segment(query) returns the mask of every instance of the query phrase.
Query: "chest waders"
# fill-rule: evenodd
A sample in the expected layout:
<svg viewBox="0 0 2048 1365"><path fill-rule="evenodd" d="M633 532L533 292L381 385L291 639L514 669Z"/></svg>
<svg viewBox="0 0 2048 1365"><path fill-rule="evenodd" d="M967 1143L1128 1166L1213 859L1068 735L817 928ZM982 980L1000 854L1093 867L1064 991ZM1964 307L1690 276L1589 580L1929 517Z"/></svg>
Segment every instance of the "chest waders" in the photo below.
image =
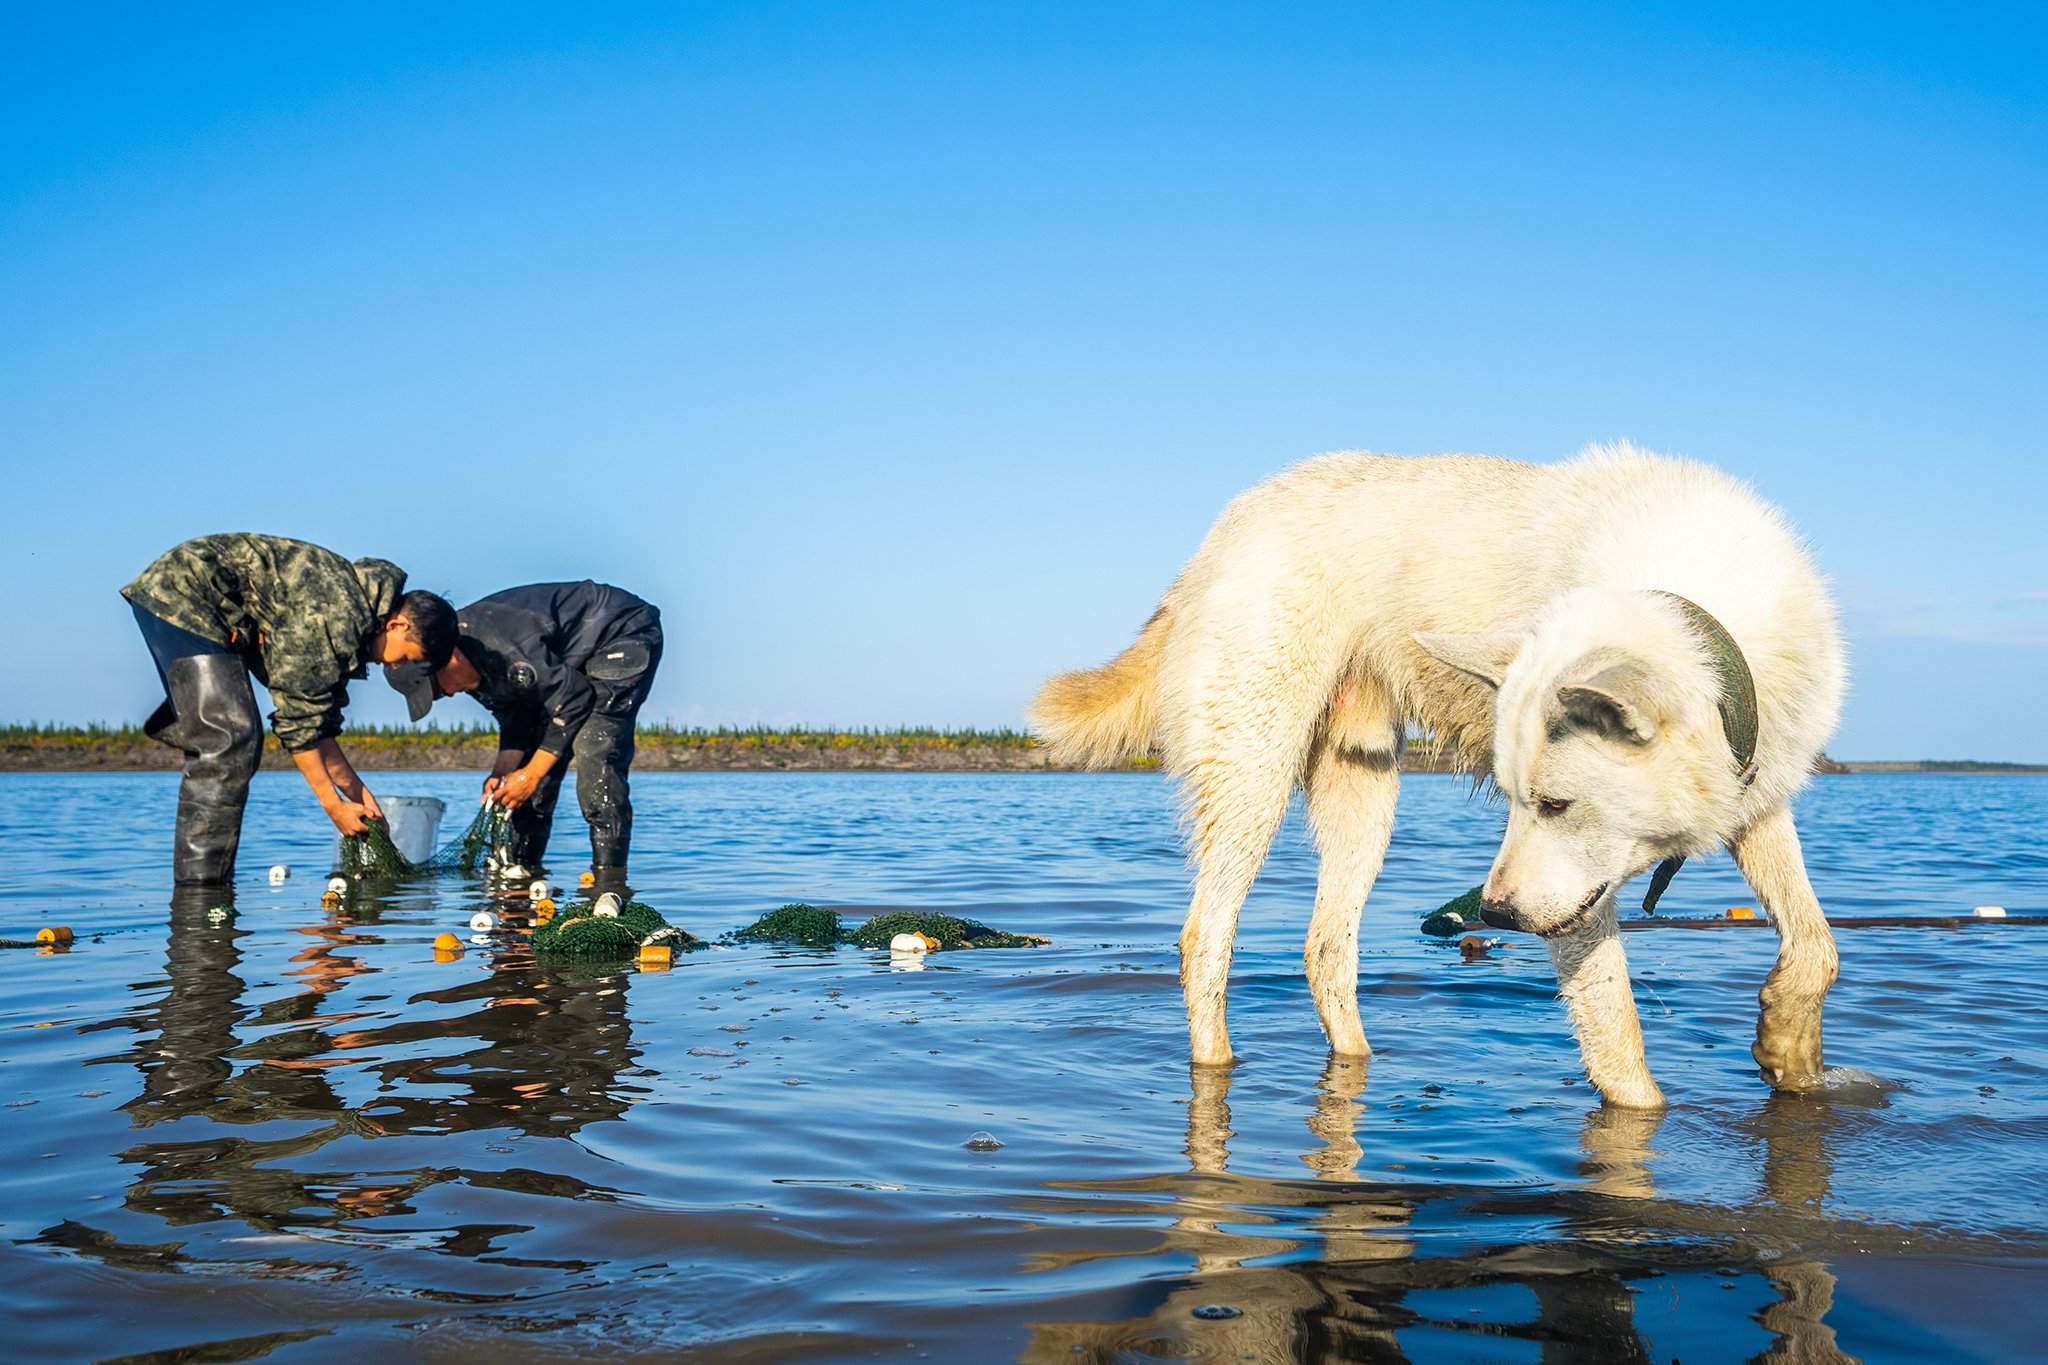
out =
<svg viewBox="0 0 2048 1365"><path fill-rule="evenodd" d="M174 881L180 885L214 885L232 882L248 787L261 759L262 728L246 663L227 648L168 624L136 607L136 617L159 672L167 697L145 724L145 734L180 750L186 756L174 837Z"/></svg>
<svg viewBox="0 0 2048 1365"><path fill-rule="evenodd" d="M626 885L633 821L628 773L634 756L637 717L651 687L664 648L658 622L624 640L612 642L584 669L597 693L596 706L572 740L569 753L549 771L530 799L512 812L513 849L522 863L531 867L542 863L565 771L572 766L576 774L578 803L590 830L593 874L600 888L616 889ZM539 742L547 719L535 714L530 733L516 737L530 752Z"/></svg>

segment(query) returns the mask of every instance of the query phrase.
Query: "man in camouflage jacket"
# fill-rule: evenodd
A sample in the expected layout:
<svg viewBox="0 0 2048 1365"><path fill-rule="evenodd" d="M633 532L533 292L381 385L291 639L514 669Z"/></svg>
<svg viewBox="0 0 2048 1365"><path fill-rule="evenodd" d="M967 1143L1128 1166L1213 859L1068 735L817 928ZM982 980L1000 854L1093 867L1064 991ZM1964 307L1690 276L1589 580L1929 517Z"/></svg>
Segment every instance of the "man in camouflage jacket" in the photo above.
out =
<svg viewBox="0 0 2048 1365"><path fill-rule="evenodd" d="M335 824L345 834L357 833L382 811L336 741L350 677L364 677L367 663L446 662L455 642L455 615L447 602L430 592L406 592L404 571L382 558L347 561L320 546L276 536L238 533L197 537L172 548L123 589L153 656L167 696L145 727L148 733L185 752L187 760L178 809L175 867L178 883L231 882L242 812L263 743L250 678L263 682L275 703L270 726Z"/></svg>

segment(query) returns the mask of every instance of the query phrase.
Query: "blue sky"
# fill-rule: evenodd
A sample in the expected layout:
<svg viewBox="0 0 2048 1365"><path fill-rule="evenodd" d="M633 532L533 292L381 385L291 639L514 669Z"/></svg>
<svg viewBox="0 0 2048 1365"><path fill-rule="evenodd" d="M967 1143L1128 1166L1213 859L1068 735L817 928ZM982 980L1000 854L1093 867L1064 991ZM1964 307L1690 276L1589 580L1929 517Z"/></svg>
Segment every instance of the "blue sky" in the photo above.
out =
<svg viewBox="0 0 2048 1365"><path fill-rule="evenodd" d="M651 710L684 723L1013 724L1045 672L1104 658L1126 642L1229 495L1297 458L1340 447L1563 458L1588 441L1622 437L1728 467L1790 510L1839 587L1858 671L1837 754L2048 759L2048 475L2043 472L2048 362L2048 33L2039 9L1396 7L747 5L544 7L14 8L0 43L0 442L11 480L0 720L141 719L156 683L116 589L161 549L192 533L256 527L393 559L458 601L535 578L598 576L660 602L672 642ZM353 717L391 720L397 698L364 686Z"/></svg>

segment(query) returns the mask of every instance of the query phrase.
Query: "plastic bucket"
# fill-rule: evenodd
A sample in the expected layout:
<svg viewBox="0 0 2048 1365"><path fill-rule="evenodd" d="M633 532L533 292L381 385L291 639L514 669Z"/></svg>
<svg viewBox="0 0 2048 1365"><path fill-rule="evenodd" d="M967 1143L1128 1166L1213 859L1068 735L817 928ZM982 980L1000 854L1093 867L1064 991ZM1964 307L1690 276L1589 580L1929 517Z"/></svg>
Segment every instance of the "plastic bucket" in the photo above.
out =
<svg viewBox="0 0 2048 1365"><path fill-rule="evenodd" d="M430 861L438 846L439 826L447 807L440 798L413 796L379 796L379 802L386 817L393 844L404 857L415 864L424 864ZM340 864L341 839L338 835L334 847L335 866Z"/></svg>

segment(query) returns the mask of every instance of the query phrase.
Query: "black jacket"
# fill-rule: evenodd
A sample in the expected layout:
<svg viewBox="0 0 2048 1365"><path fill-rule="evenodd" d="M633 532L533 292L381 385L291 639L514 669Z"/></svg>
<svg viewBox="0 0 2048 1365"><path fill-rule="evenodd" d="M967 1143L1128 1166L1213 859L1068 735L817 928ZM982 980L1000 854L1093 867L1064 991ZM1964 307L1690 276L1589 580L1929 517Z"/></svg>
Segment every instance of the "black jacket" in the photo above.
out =
<svg viewBox="0 0 2048 1365"><path fill-rule="evenodd" d="M586 580L579 582L538 584L505 590L474 602L458 612L459 648L483 675L474 695L499 722L501 747L525 749L535 728L544 729L538 748L560 756L565 754L596 705L631 694L627 678L592 679L592 662L607 646L659 633L659 609L623 589Z"/></svg>

